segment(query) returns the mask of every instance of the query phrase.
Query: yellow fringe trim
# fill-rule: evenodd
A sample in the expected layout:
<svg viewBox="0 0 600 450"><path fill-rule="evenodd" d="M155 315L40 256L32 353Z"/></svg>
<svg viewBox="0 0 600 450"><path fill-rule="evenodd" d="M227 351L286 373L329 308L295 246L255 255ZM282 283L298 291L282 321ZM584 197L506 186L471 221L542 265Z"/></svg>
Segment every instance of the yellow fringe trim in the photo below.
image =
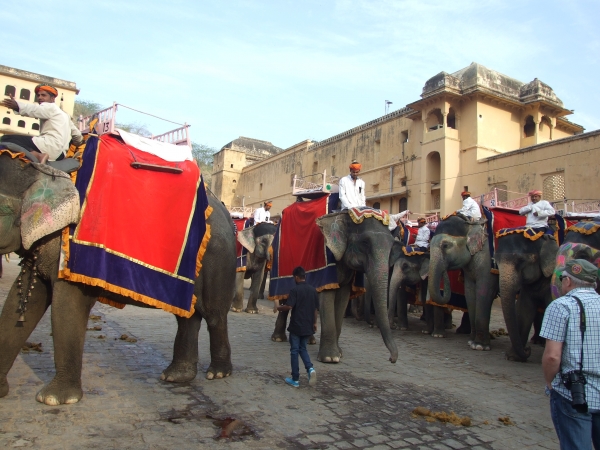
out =
<svg viewBox="0 0 600 450"><path fill-rule="evenodd" d="M119 309L123 309L126 305L125 304L116 302L105 297L99 297L98 300L100 302Z"/></svg>
<svg viewBox="0 0 600 450"><path fill-rule="evenodd" d="M490 273L492 274L499 275L499 270L497 269L492 269L494 268L490 269Z"/></svg>
<svg viewBox="0 0 600 450"><path fill-rule="evenodd" d="M590 235L595 233L600 227L600 223L599 225L595 225L591 228L587 230L576 227L576 224L567 228L565 234L572 231L578 233L586 235Z"/></svg>
<svg viewBox="0 0 600 450"><path fill-rule="evenodd" d="M316 288L317 292L321 292L325 290L331 289L335 289L339 288L339 284L337 283L332 283ZM283 294L285 295L268 296L268 300L272 301L277 300L287 299L289 294ZM363 288L358 288L361 289Z"/></svg>
<svg viewBox="0 0 600 450"><path fill-rule="evenodd" d="M361 287L356 287L352 286L352 291L349 298L350 300L358 297L366 293L366 289Z"/></svg>
<svg viewBox="0 0 600 450"><path fill-rule="evenodd" d="M402 248L403 252L406 256L423 255L425 252L418 251L414 250L410 252L410 253L406 251L406 247L403 246Z"/></svg>
<svg viewBox="0 0 600 450"><path fill-rule="evenodd" d="M348 211L351 219L356 225L362 223L365 218L370 218L372 217L380 221L385 225L389 225L390 217L388 213L384 213L383 219L379 214L371 213L365 213L357 217L354 211L351 207Z"/></svg>
<svg viewBox="0 0 600 450"><path fill-rule="evenodd" d="M433 300L428 300L426 303L431 305L439 307L444 308L451 310L457 310L465 312L468 312L468 310L464 308L458 307L451 305L444 305L438 304L432 301Z"/></svg>
<svg viewBox="0 0 600 450"><path fill-rule="evenodd" d="M274 256L274 252L272 246L270 246L268 252L269 250L270 259L266 262L265 271L270 271L272 268L273 260Z"/></svg>
<svg viewBox="0 0 600 450"><path fill-rule="evenodd" d="M532 241L535 241L542 237L545 233L544 231L537 232L535 235L531 236L528 235L524 232L528 230L526 229L505 229L499 231L495 233L495 237L498 238L515 233L523 234L523 237Z"/></svg>
<svg viewBox="0 0 600 450"><path fill-rule="evenodd" d="M450 217L455 216L457 215L456 211L452 213L445 216L441 218L441 221L443 221L449 218Z"/></svg>
<svg viewBox="0 0 600 450"><path fill-rule="evenodd" d="M236 268L236 272L244 272L246 271L246 267L245 266L243 267Z"/></svg>
<svg viewBox="0 0 600 450"><path fill-rule="evenodd" d="M268 296L268 300L272 301L285 299L289 298L288 297L287 293L286 295Z"/></svg>
<svg viewBox="0 0 600 450"><path fill-rule="evenodd" d="M0 151L0 155L5 154L9 154L12 159L18 159L27 163L31 163L33 161L31 161L25 157L25 154L20 152L16 153L11 151L7 149L3 149L1 150Z"/></svg>

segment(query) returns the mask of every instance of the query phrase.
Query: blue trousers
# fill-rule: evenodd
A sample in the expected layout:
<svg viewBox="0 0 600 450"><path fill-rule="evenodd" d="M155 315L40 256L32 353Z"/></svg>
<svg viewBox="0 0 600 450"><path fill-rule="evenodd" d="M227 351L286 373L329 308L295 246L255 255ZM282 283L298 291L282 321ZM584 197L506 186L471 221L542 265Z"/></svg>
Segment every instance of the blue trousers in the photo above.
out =
<svg viewBox="0 0 600 450"><path fill-rule="evenodd" d="M554 390L550 390L550 400L551 414L555 429L560 442L560 450L592 450L592 443L596 450L600 450L600 410L589 410L585 414L577 412L571 405L570 401L559 394Z"/></svg>
<svg viewBox="0 0 600 450"><path fill-rule="evenodd" d="M296 335L290 332L289 336L291 360L292 378L295 381L299 381L299 368L298 355L301 358L307 371L313 367L307 349L307 342L311 335L301 336Z"/></svg>

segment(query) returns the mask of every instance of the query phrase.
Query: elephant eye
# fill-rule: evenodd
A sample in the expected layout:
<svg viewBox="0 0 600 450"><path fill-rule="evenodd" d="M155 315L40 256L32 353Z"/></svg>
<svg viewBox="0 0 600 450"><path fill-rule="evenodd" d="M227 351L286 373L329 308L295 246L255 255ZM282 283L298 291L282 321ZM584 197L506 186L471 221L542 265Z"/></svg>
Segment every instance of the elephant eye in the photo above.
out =
<svg viewBox="0 0 600 450"><path fill-rule="evenodd" d="M402 266L402 270L404 271L408 269L409 267L408 263L404 263Z"/></svg>

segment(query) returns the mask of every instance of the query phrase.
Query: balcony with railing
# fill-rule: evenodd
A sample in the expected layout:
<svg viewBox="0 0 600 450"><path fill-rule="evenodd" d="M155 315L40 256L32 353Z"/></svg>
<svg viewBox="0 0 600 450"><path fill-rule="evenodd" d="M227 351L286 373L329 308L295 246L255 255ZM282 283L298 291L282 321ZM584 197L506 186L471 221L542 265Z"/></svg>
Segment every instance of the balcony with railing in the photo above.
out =
<svg viewBox="0 0 600 450"><path fill-rule="evenodd" d="M302 177L294 176L292 190L292 195L308 197L325 193L328 194L339 192L339 177L333 176L327 176L326 170L321 174L312 174Z"/></svg>

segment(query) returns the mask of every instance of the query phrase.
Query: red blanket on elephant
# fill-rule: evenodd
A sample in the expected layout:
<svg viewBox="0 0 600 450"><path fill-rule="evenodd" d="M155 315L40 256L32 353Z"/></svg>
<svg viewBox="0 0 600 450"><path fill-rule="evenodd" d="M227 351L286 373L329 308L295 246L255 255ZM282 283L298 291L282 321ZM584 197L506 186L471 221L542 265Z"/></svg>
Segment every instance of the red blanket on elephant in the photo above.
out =
<svg viewBox="0 0 600 450"><path fill-rule="evenodd" d="M76 186L80 194L81 218L78 225L68 228L63 235L63 251L59 276L69 280L102 287L107 290L185 317L194 313L194 281L200 269L202 256L210 235L206 228L206 219L211 211L198 167L194 161L171 163L151 154L135 149L113 135L104 135L100 138L88 138L81 169L77 173ZM132 161L181 168L183 172L178 174L136 169L131 166Z"/></svg>

